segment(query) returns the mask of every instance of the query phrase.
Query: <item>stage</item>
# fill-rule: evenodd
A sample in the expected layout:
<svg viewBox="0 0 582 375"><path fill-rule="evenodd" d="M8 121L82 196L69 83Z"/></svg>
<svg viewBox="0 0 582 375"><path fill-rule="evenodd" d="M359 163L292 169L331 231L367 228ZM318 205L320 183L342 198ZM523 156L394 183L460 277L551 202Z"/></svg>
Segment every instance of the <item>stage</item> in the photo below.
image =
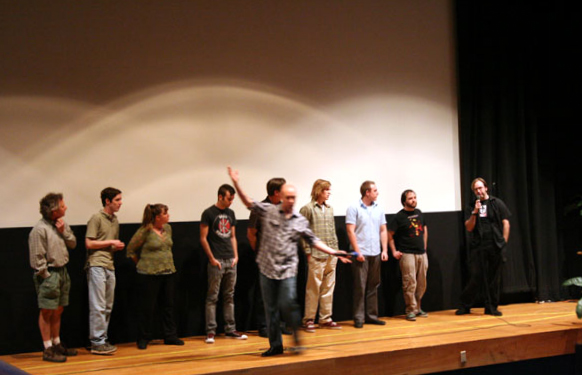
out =
<svg viewBox="0 0 582 375"><path fill-rule="evenodd" d="M215 344L206 344L203 337L185 337L185 347L165 346L162 341L153 341L146 350L137 350L135 343L117 345L119 349L113 356L92 355L84 349L79 349L79 355L61 364L42 362L42 353L30 353L2 356L0 360L31 374L47 375L66 374L137 374L143 375L240 373L292 375L325 374L420 374L569 354L574 353L576 343L582 343L582 320L576 319L574 302L559 302L540 304L520 304L501 306L502 318L483 314L483 309L473 309L471 315L455 316L454 310L429 312L429 318L418 318L416 322L408 322L402 317L382 318L388 323L384 326L365 325L363 329L354 329L352 322L342 322L343 330L318 330L314 333L302 333L302 341L305 351L299 355L291 353L263 359L260 354L268 348L268 341L251 332L247 341L240 341L218 336Z"/></svg>

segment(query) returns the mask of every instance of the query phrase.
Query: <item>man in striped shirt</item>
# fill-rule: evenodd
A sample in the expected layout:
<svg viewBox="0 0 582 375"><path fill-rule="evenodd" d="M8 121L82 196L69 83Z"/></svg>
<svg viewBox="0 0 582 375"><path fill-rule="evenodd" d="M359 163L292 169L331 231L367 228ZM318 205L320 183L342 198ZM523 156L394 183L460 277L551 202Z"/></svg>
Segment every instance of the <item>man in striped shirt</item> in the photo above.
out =
<svg viewBox="0 0 582 375"><path fill-rule="evenodd" d="M295 342L294 352L300 350L297 329L300 323L300 313L298 304L296 300L296 281L298 261L297 247L299 239L303 238L313 247L321 251L334 255L346 255L344 251L335 250L326 245L313 234L306 219L294 209L296 198L296 188L288 183L281 187L281 205L276 206L271 204L257 202L246 195L239 185L239 173L229 167L228 172L236 190L244 204L250 209L257 212L262 222L262 233L259 252L257 258L260 273L260 279L265 308L270 347L262 356L273 356L283 353L283 345L279 323L279 305L286 320L293 330Z"/></svg>

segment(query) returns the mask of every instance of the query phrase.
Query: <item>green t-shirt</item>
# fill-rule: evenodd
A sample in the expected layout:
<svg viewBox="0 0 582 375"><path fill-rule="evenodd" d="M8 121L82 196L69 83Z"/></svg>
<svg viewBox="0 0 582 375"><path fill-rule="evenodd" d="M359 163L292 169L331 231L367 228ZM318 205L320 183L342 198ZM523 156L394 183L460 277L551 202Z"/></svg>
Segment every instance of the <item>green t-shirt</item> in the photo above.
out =
<svg viewBox="0 0 582 375"><path fill-rule="evenodd" d="M119 224L116 215L109 215L102 210L91 217L87 225L86 238L101 241L119 239ZM114 270L113 255L114 249L110 246L99 249L87 249L87 258L85 268L92 267L103 267L110 270Z"/></svg>

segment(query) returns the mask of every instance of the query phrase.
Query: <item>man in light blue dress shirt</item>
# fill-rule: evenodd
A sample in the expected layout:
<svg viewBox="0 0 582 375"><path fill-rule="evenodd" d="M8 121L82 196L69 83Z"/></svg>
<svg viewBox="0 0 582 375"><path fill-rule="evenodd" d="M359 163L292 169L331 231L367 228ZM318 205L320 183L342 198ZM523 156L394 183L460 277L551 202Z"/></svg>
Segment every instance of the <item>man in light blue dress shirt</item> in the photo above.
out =
<svg viewBox="0 0 582 375"><path fill-rule="evenodd" d="M381 261L388 261L387 247L388 241L388 235L384 210L376 202L379 193L374 181L365 181L360 187L361 199L347 209L346 218L346 227L349 240L352 248L358 255L352 267L354 284L353 289L353 304L354 326L361 329L364 323L382 325L386 323L378 318L378 307L377 290L380 284L380 277Z"/></svg>

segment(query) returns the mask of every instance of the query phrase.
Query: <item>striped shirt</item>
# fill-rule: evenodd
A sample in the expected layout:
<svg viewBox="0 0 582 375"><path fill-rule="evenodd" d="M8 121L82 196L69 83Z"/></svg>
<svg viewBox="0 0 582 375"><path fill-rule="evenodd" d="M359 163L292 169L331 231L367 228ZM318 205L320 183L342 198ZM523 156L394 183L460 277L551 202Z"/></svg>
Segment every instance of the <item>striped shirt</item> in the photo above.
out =
<svg viewBox="0 0 582 375"><path fill-rule="evenodd" d="M310 245L320 241L310 229L308 221L297 211L293 211L292 215L288 219L279 205L273 205L269 203L253 202L251 209L258 214L261 221L261 236L260 249L256 259L260 272L268 278L278 280L297 276L298 258L298 250L297 246L300 238L304 238Z"/></svg>
<svg viewBox="0 0 582 375"><path fill-rule="evenodd" d="M62 234L58 231L53 221L44 219L39 220L29 235L29 252L30 266L35 270L35 274L47 279L50 274L49 267L63 267L68 263L69 259L68 249L74 249L76 246L76 238L69 225L65 223L65 228Z"/></svg>
<svg viewBox="0 0 582 375"><path fill-rule="evenodd" d="M335 226L335 222L333 208L325 203L322 206L315 201L312 201L301 208L300 212L308 221L314 234L319 238L327 245L333 249L338 250L338 241ZM312 247L304 241L302 241L303 248L306 254L310 254L314 257L320 259L327 259L330 255Z"/></svg>

